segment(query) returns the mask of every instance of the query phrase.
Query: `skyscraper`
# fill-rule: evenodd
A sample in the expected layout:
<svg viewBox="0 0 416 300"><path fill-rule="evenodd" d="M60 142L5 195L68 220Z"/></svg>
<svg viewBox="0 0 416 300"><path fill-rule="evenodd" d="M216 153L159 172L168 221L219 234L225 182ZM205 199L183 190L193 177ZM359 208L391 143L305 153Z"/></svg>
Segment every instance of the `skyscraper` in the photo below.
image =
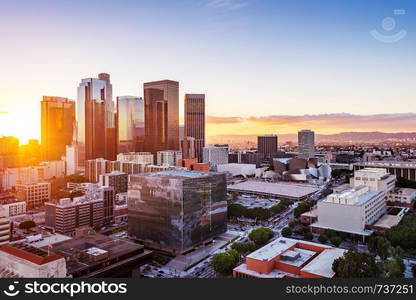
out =
<svg viewBox="0 0 416 300"><path fill-rule="evenodd" d="M303 130L298 132L298 137L299 157L306 159L312 158L315 157L315 134L313 131L309 130Z"/></svg>
<svg viewBox="0 0 416 300"><path fill-rule="evenodd" d="M67 99L68 98L44 96L41 102L41 133L42 155L42 159L47 161L60 160L62 156L64 156L66 152L66 146L72 144L73 132L75 117L75 102Z"/></svg>
<svg viewBox="0 0 416 300"><path fill-rule="evenodd" d="M144 142L144 100L141 98L129 96L121 96L117 98L117 111L118 133L118 153L127 152L137 152L143 150Z"/></svg>
<svg viewBox="0 0 416 300"><path fill-rule="evenodd" d="M265 135L261 136L258 136L258 153L264 154L265 155L270 156L277 153L278 151L278 136L276 135Z"/></svg>
<svg viewBox="0 0 416 300"><path fill-rule="evenodd" d="M168 80L159 81L144 83L145 118L145 137L146 151L153 152L151 153L156 155L157 151L172 149L173 150L179 150L179 82Z"/></svg>
<svg viewBox="0 0 416 300"><path fill-rule="evenodd" d="M116 129L114 104L112 100L112 86L110 82L110 75L102 73L96 78L90 78L82 80L78 88L77 110L78 130L78 153L79 157L78 162L80 167L84 167L86 160L97 158L103 158L115 160L117 147L117 134Z"/></svg>
<svg viewBox="0 0 416 300"><path fill-rule="evenodd" d="M205 146L205 94L185 94L185 107L184 111L185 117L185 137L191 137L195 138L194 144L195 150L195 155L198 159L199 162L202 162L202 153Z"/></svg>

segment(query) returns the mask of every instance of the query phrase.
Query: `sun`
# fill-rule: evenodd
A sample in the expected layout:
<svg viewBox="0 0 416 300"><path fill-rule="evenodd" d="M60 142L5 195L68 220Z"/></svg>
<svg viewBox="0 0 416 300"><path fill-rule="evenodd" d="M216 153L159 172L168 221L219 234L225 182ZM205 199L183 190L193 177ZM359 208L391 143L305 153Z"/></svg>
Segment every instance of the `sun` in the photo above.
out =
<svg viewBox="0 0 416 300"><path fill-rule="evenodd" d="M26 144L28 140L33 139L40 139L40 120L38 112L34 112L29 110L19 109L10 109L5 111L0 114L0 136L13 136L19 138L20 144Z"/></svg>

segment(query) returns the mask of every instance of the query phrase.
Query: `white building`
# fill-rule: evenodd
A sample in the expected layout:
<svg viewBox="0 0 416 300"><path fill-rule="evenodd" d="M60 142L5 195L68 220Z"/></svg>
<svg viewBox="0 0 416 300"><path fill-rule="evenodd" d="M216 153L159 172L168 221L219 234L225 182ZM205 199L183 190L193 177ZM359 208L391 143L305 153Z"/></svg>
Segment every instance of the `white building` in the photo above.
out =
<svg viewBox="0 0 416 300"><path fill-rule="evenodd" d="M352 187L357 187L363 185L368 186L371 191L383 191L386 195L394 189L396 180L396 176L389 174L386 169L378 168L363 168L365 169L358 170L354 172L354 177L350 181Z"/></svg>
<svg viewBox="0 0 416 300"><path fill-rule="evenodd" d="M303 130L298 132L298 145L299 149L298 151L301 158L307 159L315 157L315 134L313 131L309 130Z"/></svg>
<svg viewBox="0 0 416 300"><path fill-rule="evenodd" d="M256 174L256 165L254 164L242 164L232 163L230 164L225 164L217 165L217 171L220 172L225 172L229 173L233 176L244 176L242 177L255 176Z"/></svg>
<svg viewBox="0 0 416 300"><path fill-rule="evenodd" d="M229 160L228 161L229 147L227 146L208 146L203 148L203 163L208 163L210 164L214 167L218 166L216 165L228 164Z"/></svg>
<svg viewBox="0 0 416 300"><path fill-rule="evenodd" d="M312 228L329 229L360 235L369 235L373 232L365 229L366 225L372 225L385 214L387 208L385 198L385 193L381 191L370 191L369 186L361 186L344 190L338 193L334 193L328 196L323 201L319 201L317 206L318 212L318 222L311 225Z"/></svg>
<svg viewBox="0 0 416 300"><path fill-rule="evenodd" d="M19 277L24 278L67 278L67 271L65 258L57 254L50 254L43 249L37 248L25 243L14 243L16 244L11 244L0 247L0 278L15 278Z"/></svg>
<svg viewBox="0 0 416 300"><path fill-rule="evenodd" d="M137 163L142 164L154 164L154 155L149 152L130 152L126 153L119 153L117 156L117 161L128 161Z"/></svg>
<svg viewBox="0 0 416 300"><path fill-rule="evenodd" d="M3 208L7 217L12 217L24 215L26 214L26 202L22 201L18 201L20 202L15 202L7 203L2 205L0 204Z"/></svg>
<svg viewBox="0 0 416 300"><path fill-rule="evenodd" d="M181 161L182 157L182 151L172 150L166 150L164 151L158 151L157 154L157 165L162 166L177 166L180 159Z"/></svg>
<svg viewBox="0 0 416 300"><path fill-rule="evenodd" d="M395 205L407 207L411 209L415 206L414 205L416 198L416 189L406 188L397 188L390 192L387 196L387 201L392 204Z"/></svg>
<svg viewBox="0 0 416 300"><path fill-rule="evenodd" d="M77 147L74 145L68 146L67 144L66 149L66 154L65 158L66 166L66 174L67 176L75 174L77 172L78 162L78 156Z"/></svg>

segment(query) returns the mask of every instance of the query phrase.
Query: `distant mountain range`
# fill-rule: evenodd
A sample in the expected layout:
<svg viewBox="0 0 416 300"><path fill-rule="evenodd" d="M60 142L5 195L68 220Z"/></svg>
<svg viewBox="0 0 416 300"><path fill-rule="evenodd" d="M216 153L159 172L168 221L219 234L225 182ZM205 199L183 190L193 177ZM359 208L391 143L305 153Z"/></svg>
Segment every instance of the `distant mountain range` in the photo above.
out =
<svg viewBox="0 0 416 300"><path fill-rule="evenodd" d="M316 135L316 143L324 143L328 142L333 143L359 143L361 142L374 143L386 141L401 140L416 140L416 132L409 133L403 132L396 133L374 132L344 132L340 133L327 135L319 134ZM214 136L207 136L207 143L228 143L230 144L257 143L257 135L218 135ZM297 142L297 134L278 134L279 139L279 143L285 143L289 141L293 142Z"/></svg>

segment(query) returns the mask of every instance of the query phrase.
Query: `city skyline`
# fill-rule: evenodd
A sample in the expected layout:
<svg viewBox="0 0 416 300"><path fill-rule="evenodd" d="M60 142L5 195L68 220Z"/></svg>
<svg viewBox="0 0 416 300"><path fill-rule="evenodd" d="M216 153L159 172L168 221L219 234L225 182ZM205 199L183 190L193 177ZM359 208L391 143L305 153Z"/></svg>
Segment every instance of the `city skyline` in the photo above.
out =
<svg viewBox="0 0 416 300"><path fill-rule="evenodd" d="M124 1L100 3L92 1L10 1L0 4L2 14L0 30L4 47L0 62L7 72L0 74L0 125L3 129L0 135L20 137L22 144L31 138L40 139L40 126L25 126L21 124L40 124L39 102L45 94L76 100L76 88L80 78L87 78L102 72L111 74L114 87L113 97L127 95L143 97L142 83L157 80L169 79L181 82L179 100L187 93L206 93L207 137L223 134L286 134L309 128L320 134L326 134L347 131L364 131L407 132L414 131L416 105L413 87L415 63L413 51L416 41L410 30L415 24L415 4L410 1L396 1L392 3L373 1L342 1L334 3L322 0L311 3L306 1L217 0L195 1ZM384 43L375 39L369 32L374 29L382 30L382 20L387 17L394 17L397 32L402 28L408 31L407 37L395 43ZM27 77L24 89L20 88L22 73ZM403 9L407 13L395 16L394 9ZM180 101L180 120L183 125L183 105ZM106 20L106 27L101 23L88 20ZM171 45L168 51L164 51L166 43ZM25 20L15 25L17 19Z"/></svg>

